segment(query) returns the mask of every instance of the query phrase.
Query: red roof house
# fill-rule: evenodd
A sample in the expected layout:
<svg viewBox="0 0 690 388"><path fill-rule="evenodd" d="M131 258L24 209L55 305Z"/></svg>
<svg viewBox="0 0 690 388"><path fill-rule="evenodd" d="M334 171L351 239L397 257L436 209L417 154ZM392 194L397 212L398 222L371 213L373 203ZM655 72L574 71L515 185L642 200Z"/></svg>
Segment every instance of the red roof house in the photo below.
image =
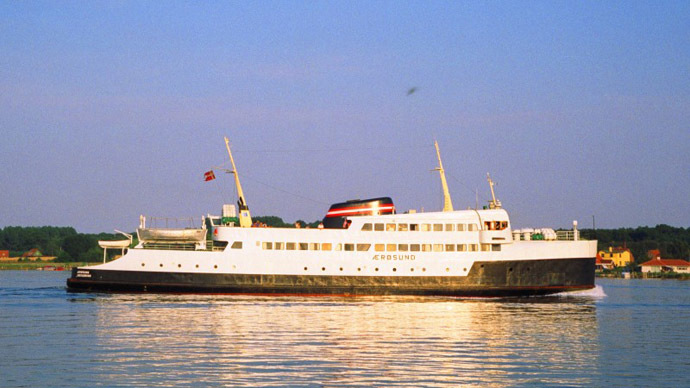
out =
<svg viewBox="0 0 690 388"><path fill-rule="evenodd" d="M599 253L597 253L596 258L595 266L596 270L610 270L614 268L614 264L612 259L603 259Z"/></svg>
<svg viewBox="0 0 690 388"><path fill-rule="evenodd" d="M690 273L690 262L684 260L678 259L663 259L657 258L641 264L641 270L643 273L654 272L667 272Z"/></svg>
<svg viewBox="0 0 690 388"><path fill-rule="evenodd" d="M654 250L648 250L647 253L647 258L651 260L655 259L660 258L660 250L656 249Z"/></svg>
<svg viewBox="0 0 690 388"><path fill-rule="evenodd" d="M41 257L45 256L36 248L34 248L22 254L23 259L24 258L28 258L30 257L32 258Z"/></svg>

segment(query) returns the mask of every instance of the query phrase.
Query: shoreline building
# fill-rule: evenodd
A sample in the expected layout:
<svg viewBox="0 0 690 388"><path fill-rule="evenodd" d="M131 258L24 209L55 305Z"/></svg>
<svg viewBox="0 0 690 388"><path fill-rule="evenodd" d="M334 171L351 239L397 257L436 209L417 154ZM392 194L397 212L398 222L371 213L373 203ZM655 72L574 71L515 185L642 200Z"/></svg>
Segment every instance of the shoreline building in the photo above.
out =
<svg viewBox="0 0 690 388"><path fill-rule="evenodd" d="M603 259L599 253L596 256L595 266L596 270L600 272L604 270L612 270L614 267L613 261L610 259Z"/></svg>
<svg viewBox="0 0 690 388"><path fill-rule="evenodd" d="M686 273L690 273L690 262L680 259L663 259L659 256L658 256L640 265L642 273L661 273L665 272Z"/></svg>
<svg viewBox="0 0 690 388"><path fill-rule="evenodd" d="M629 248L623 247L609 247L607 252L603 250L598 253L602 261L612 260L611 261L614 267L623 267L629 264L634 263L634 257L632 253Z"/></svg>

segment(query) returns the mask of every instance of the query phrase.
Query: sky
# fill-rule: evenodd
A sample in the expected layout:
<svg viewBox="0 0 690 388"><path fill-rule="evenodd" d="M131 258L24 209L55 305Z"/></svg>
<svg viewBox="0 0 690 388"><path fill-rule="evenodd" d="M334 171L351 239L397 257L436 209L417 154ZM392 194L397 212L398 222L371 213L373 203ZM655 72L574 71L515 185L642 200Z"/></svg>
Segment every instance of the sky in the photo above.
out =
<svg viewBox="0 0 690 388"><path fill-rule="evenodd" d="M513 227L568 227L577 219L581 227L614 228L662 225L690 226L690 1L654 1L207 1L2 1L0 11L0 226L71 226L84 233L134 231L141 215L182 218L221 213L221 204L236 202L235 190L223 137L229 138L247 202L253 215L278 215L286 221L322 219L330 204L356 198L392 196L398 210L440 211L443 201L433 142L438 141L455 209L485 206L490 198L487 171L497 183L495 192L511 216ZM218 179L204 183L204 172L214 169Z"/></svg>

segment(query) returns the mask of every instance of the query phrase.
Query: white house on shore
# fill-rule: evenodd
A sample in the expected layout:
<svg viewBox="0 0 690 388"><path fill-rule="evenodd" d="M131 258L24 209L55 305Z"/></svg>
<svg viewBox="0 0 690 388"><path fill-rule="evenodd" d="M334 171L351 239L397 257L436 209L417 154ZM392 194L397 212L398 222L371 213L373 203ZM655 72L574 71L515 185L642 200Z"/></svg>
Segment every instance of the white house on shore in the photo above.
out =
<svg viewBox="0 0 690 388"><path fill-rule="evenodd" d="M690 273L690 262L684 260L678 259L662 259L658 257L640 265L642 273L667 272L686 273Z"/></svg>

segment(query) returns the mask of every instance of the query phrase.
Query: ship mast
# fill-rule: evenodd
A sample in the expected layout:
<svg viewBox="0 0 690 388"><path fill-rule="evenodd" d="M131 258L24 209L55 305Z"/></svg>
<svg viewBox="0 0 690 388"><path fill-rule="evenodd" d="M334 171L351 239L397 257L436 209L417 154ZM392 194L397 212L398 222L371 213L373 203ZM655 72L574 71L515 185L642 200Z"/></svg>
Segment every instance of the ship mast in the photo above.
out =
<svg viewBox="0 0 690 388"><path fill-rule="evenodd" d="M437 141L435 139L434 143L439 163L439 167L432 171L439 171L442 185L444 198L444 202L443 211L448 212L453 211L453 207L445 175L445 172L442 163L439 149Z"/></svg>
<svg viewBox="0 0 690 388"><path fill-rule="evenodd" d="M492 180L489 173L487 173L487 179L490 186L491 193L492 199L489 203L489 208L492 209L500 209L501 207L501 203L500 201L496 199L494 189L495 182Z"/></svg>
<svg viewBox="0 0 690 388"><path fill-rule="evenodd" d="M242 227L251 227L252 222L249 210L245 200L244 196L237 171L232 154L230 148L229 143L229 139L226 137L224 137L225 142L232 166L232 170L231 172L234 176L237 191L238 195L239 217L240 225Z"/></svg>

